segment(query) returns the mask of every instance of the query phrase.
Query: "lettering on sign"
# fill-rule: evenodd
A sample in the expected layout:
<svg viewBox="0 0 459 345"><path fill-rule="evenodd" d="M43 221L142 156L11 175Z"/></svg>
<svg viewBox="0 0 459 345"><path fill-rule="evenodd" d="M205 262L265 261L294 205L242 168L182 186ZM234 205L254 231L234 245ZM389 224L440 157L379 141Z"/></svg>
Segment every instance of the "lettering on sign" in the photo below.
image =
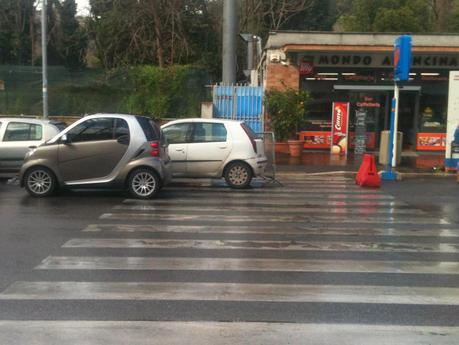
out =
<svg viewBox="0 0 459 345"><path fill-rule="evenodd" d="M311 66L324 67L344 67L348 66L353 67L377 67L390 68L394 66L393 56L386 54L350 54L346 53L340 54L329 54L325 53L313 55L309 54L303 57L303 59L307 58L308 63L307 66L302 65L304 69ZM439 55L420 54L412 56L412 67L423 68L445 68L447 69L459 67L459 55ZM304 63L302 59L300 65Z"/></svg>

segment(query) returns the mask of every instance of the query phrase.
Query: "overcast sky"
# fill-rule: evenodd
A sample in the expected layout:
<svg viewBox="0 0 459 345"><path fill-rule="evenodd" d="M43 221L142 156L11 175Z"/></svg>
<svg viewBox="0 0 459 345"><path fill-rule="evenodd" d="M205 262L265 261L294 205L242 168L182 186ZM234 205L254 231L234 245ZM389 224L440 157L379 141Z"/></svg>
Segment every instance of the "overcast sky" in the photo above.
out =
<svg viewBox="0 0 459 345"><path fill-rule="evenodd" d="M78 14L83 15L87 15L89 12L89 0L76 0L76 1L78 8Z"/></svg>

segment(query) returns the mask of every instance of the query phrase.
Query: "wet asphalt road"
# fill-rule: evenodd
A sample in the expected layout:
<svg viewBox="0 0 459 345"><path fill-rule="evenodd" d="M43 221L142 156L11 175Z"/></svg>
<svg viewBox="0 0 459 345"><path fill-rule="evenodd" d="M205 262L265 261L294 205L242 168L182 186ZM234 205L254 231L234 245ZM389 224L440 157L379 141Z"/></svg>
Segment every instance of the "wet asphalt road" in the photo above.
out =
<svg viewBox="0 0 459 345"><path fill-rule="evenodd" d="M301 343L307 336L311 344L417 344L422 343L459 344L459 251L459 185L451 178L419 179L387 184L380 190L361 190L344 176L308 177L299 173L279 177L285 187L259 183L249 191L232 191L220 184L180 182L168 187L153 201L131 200L122 192L66 192L48 199L32 199L23 190L0 181L0 344L30 343L31 339L40 344L79 343L150 343L152 335L163 334L157 344L259 344ZM139 338L132 342L133 333Z"/></svg>

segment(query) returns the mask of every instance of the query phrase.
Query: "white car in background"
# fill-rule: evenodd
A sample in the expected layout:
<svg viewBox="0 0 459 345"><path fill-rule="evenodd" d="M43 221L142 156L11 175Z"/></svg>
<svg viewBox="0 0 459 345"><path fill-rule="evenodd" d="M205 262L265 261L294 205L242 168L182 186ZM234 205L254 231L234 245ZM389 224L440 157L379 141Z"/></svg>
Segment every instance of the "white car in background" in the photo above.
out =
<svg viewBox="0 0 459 345"><path fill-rule="evenodd" d="M0 117L0 173L13 173L18 171L22 165L26 154L29 150L34 149L55 136L66 127L64 123L47 120L41 120L32 118L14 117Z"/></svg>
<svg viewBox="0 0 459 345"><path fill-rule="evenodd" d="M242 121L218 119L208 119L197 118L171 121L161 127L169 143L169 153L172 163L171 168L173 176L177 177L208 178L220 178L224 177L228 185L233 188L245 188L249 186L252 178L263 174L268 160L265 155L263 140L257 137L255 133Z"/></svg>

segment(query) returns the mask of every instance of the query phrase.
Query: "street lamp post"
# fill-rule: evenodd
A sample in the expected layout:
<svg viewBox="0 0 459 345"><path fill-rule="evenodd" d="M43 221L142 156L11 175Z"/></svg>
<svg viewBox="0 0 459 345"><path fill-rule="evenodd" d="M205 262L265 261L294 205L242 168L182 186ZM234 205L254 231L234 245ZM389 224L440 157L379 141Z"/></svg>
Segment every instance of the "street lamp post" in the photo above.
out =
<svg viewBox="0 0 459 345"><path fill-rule="evenodd" d="M43 104L43 118L46 119L48 118L48 88L47 65L47 0L43 0L42 4L41 21L41 26L42 60L42 82Z"/></svg>

